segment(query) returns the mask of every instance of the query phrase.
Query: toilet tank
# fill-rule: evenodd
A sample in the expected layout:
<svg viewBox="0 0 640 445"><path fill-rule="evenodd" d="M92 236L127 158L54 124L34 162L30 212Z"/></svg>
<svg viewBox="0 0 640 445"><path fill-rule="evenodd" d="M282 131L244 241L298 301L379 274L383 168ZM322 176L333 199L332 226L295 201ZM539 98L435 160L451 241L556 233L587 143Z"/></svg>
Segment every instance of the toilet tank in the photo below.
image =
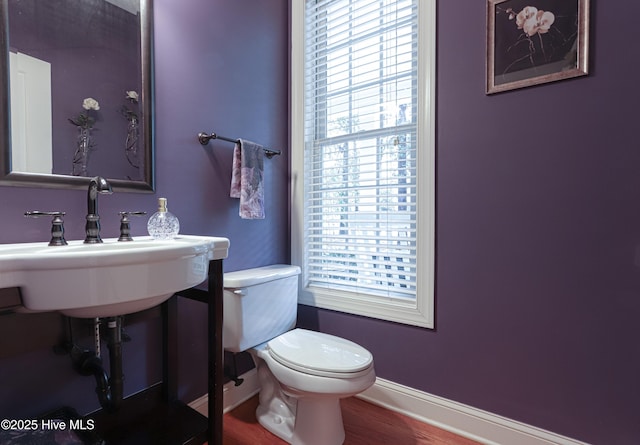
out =
<svg viewBox="0 0 640 445"><path fill-rule="evenodd" d="M223 344L225 349L234 352L241 352L268 341L295 327L297 315L298 277L300 270L299 266L284 265L273 265L262 267L225 273L224 278Z"/></svg>

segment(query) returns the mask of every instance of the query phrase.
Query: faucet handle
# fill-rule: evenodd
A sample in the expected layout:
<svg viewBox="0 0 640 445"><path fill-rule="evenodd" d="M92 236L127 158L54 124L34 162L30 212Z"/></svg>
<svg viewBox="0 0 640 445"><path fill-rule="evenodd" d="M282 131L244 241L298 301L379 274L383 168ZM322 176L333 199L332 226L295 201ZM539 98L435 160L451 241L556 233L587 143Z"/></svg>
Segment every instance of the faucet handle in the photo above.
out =
<svg viewBox="0 0 640 445"><path fill-rule="evenodd" d="M135 216L139 216L146 215L146 211L122 211L118 213L121 217L120 224L120 236L117 241L133 241L133 239L130 235L130 222L129 217L130 215Z"/></svg>
<svg viewBox="0 0 640 445"><path fill-rule="evenodd" d="M55 211L46 212L38 211L28 211L23 215L26 217L33 217L52 216L51 239L49 242L49 246L57 246L68 245L64 237L64 222L62 217L65 215L65 212Z"/></svg>

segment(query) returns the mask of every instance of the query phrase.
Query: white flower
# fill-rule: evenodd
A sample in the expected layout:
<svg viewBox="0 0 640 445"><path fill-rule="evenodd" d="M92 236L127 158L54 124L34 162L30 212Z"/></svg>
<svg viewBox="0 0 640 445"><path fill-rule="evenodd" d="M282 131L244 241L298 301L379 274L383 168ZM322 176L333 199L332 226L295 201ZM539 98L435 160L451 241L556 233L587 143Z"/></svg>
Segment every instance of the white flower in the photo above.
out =
<svg viewBox="0 0 640 445"><path fill-rule="evenodd" d="M128 105L123 105L120 110L120 113L127 119L131 122L138 119L138 115L136 111L129 109ZM125 98L129 103L137 105L139 97L137 92L133 90L125 91Z"/></svg>
<svg viewBox="0 0 640 445"><path fill-rule="evenodd" d="M130 90L132 91L126 91L126 98L134 102L138 102L138 98L139 98L138 94L136 91Z"/></svg>
<svg viewBox="0 0 640 445"><path fill-rule="evenodd" d="M542 34L547 33L555 20L555 17L553 13L539 10L536 15L526 20L523 26L523 31L530 37L537 33Z"/></svg>
<svg viewBox="0 0 640 445"><path fill-rule="evenodd" d="M518 29L523 29L525 22L535 16L538 11L537 7L527 6L521 12L517 14L516 18L516 22Z"/></svg>
<svg viewBox="0 0 640 445"><path fill-rule="evenodd" d="M529 38L537 33L542 34L547 33L555 20L554 14L550 12L541 10L531 6L526 6L516 17L516 22L518 29L523 29L524 32Z"/></svg>
<svg viewBox="0 0 640 445"><path fill-rule="evenodd" d="M555 20L555 16L553 13L546 11L539 11L537 15L537 22L538 28L537 32L541 34L548 32L551 26Z"/></svg>
<svg viewBox="0 0 640 445"><path fill-rule="evenodd" d="M100 108L98 101L94 99L89 97L84 99L82 106L85 110L99 110Z"/></svg>

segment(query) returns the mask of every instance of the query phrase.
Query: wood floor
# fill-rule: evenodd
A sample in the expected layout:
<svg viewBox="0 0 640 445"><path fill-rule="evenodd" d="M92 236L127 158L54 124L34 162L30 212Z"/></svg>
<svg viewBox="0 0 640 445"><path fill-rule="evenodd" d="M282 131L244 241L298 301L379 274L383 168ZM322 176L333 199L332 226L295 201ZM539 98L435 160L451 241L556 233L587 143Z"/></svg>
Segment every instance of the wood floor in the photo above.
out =
<svg viewBox="0 0 640 445"><path fill-rule="evenodd" d="M465 438L369 403L354 397L341 400L346 437L344 445L477 445L479 443ZM260 426L255 417L255 410L258 402L257 395L225 415L223 423L224 427L223 445L286 445L286 443Z"/></svg>

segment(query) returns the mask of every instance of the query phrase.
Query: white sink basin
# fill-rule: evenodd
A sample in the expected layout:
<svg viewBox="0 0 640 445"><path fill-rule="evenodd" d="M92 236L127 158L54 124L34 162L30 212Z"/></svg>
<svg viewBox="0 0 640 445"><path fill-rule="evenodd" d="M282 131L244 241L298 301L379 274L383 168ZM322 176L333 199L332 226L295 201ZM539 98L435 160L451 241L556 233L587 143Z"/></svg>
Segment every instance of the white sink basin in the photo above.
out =
<svg viewBox="0 0 640 445"><path fill-rule="evenodd" d="M202 283L207 277L209 260L227 258L229 242L227 238L181 235L175 239L163 241L155 240L150 237L138 237L129 242L119 242L115 239L105 239L103 244L85 244L81 241L70 241L67 246L49 246L45 243L25 243L0 245L0 288L20 287L24 311L59 311L68 316L89 318L121 315L146 309L164 302L176 292Z"/></svg>

